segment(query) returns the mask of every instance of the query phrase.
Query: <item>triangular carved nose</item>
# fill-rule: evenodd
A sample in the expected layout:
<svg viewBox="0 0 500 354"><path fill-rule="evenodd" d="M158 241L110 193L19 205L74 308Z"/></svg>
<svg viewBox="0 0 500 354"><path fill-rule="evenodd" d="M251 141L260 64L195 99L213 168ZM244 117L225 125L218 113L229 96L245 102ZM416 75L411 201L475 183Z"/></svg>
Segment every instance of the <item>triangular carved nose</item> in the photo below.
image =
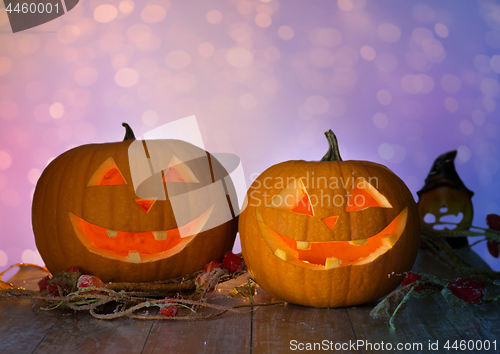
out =
<svg viewBox="0 0 500 354"><path fill-rule="evenodd" d="M141 208L145 213L149 213L148 212L156 200L157 199L143 199L139 198L134 200L136 201L136 202Z"/></svg>

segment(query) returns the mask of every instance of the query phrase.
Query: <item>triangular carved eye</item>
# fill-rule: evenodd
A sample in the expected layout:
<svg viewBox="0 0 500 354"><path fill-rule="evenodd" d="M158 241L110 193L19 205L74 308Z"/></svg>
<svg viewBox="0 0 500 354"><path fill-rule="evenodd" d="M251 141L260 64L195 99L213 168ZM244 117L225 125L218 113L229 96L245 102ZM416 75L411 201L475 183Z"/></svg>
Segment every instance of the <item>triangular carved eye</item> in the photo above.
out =
<svg viewBox="0 0 500 354"><path fill-rule="evenodd" d="M162 171L163 177L163 182L169 182L190 183L200 183L199 181L191 170L186 164L181 161L174 155L171 160L166 170Z"/></svg>
<svg viewBox="0 0 500 354"><path fill-rule="evenodd" d="M350 192L349 197L348 203L346 209L347 212L362 210L371 207L393 208L392 206L384 196L374 187L363 178L359 177L356 181L354 189Z"/></svg>
<svg viewBox="0 0 500 354"><path fill-rule="evenodd" d="M313 216L314 212L308 195L305 187L301 179L295 179L290 183L282 190L276 195L273 198L268 206L270 208L272 208Z"/></svg>
<svg viewBox="0 0 500 354"><path fill-rule="evenodd" d="M123 176L112 157L110 157L102 163L94 173L90 179L87 186L117 185L125 185L127 184Z"/></svg>

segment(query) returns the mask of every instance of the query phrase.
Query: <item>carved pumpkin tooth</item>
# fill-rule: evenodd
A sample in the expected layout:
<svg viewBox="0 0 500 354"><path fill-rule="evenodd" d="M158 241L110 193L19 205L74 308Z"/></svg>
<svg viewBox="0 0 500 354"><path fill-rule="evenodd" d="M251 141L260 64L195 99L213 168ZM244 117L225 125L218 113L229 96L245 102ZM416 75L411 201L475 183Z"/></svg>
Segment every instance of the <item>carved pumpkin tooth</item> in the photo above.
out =
<svg viewBox="0 0 500 354"><path fill-rule="evenodd" d="M310 243L305 241L297 241L296 244L297 249L302 250L308 250L310 247Z"/></svg>
<svg viewBox="0 0 500 354"><path fill-rule="evenodd" d="M153 231L153 233L155 240L161 241L162 240L166 240L167 238L167 231Z"/></svg>
<svg viewBox="0 0 500 354"><path fill-rule="evenodd" d="M142 261L141 257L139 253L135 251L130 251L128 255L127 261L131 263L141 263Z"/></svg>
<svg viewBox="0 0 500 354"><path fill-rule="evenodd" d="M387 234L382 237L382 242L385 248L391 248L396 242L396 238L395 236L391 234Z"/></svg>
<svg viewBox="0 0 500 354"><path fill-rule="evenodd" d="M109 228L107 231L108 237L113 238L117 236L117 231L113 230L109 230Z"/></svg>
<svg viewBox="0 0 500 354"><path fill-rule="evenodd" d="M337 258L333 257L329 258L327 258L325 264L325 270L335 268L340 267L341 262L342 261Z"/></svg>
<svg viewBox="0 0 500 354"><path fill-rule="evenodd" d="M278 248L274 253L274 255L280 258L285 261L289 261L293 259L293 256L286 252L285 250Z"/></svg>
<svg viewBox="0 0 500 354"><path fill-rule="evenodd" d="M361 239L357 240L354 240L348 241L350 245L360 246L366 244L368 241L368 239Z"/></svg>

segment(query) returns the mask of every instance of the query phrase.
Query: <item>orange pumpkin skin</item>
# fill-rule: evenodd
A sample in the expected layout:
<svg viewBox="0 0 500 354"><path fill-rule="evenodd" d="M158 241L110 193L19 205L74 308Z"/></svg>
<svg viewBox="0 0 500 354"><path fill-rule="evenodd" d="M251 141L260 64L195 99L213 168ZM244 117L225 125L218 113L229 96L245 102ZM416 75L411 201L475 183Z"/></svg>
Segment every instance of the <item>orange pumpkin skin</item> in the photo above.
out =
<svg viewBox="0 0 500 354"><path fill-rule="evenodd" d="M102 251L90 241L82 242L75 229L75 219L83 225L95 225L110 230L119 230L118 239L138 237L139 233L146 233L149 238L143 237L155 247L151 231L173 230L183 225L177 225L169 197L155 201L146 213L136 201L137 196L133 186L129 162L128 148L136 140L126 140L122 142L84 145L74 148L57 157L45 169L37 183L33 199L32 222L37 248L49 271L53 274L76 265L84 274L93 274L106 282L111 281L145 282L179 277L201 269L211 260L222 260L224 254L232 249L237 230L237 218L232 219L214 228L199 232L180 248L144 255L139 252L132 257L107 250ZM205 203L208 210L219 198L207 192L202 199L189 196L201 186L208 186L228 175L225 169L208 153L186 142L171 140L151 140L161 147L164 154L171 154L181 158L201 183L186 183L183 187L185 191L185 206L181 212L189 214L193 206ZM88 185L95 171L111 157L126 183L119 185ZM212 167L208 173L194 160L189 161L189 155L200 157L200 153L208 156ZM225 181L227 187L231 192L234 187ZM113 237L106 241L113 248ZM193 220L200 215L187 215ZM229 198L223 197L231 208ZM216 205L214 210L221 206Z"/></svg>
<svg viewBox="0 0 500 354"><path fill-rule="evenodd" d="M251 275L263 289L275 298L297 304L316 307L335 307L355 305L369 302L387 294L398 286L402 280L401 274L411 269L418 251L420 239L420 225L417 207L412 195L402 180L386 167L375 163L363 161L324 161L318 162L288 161L270 167L255 180L248 191L245 208L240 215L239 228L243 256ZM290 260L277 257L273 243L280 244L276 234L286 237L288 241L317 242L343 241L342 245L350 240L369 239L388 227L402 212L406 212L406 221L396 242L384 253L365 264L353 265L348 264L326 269L322 264L316 266L300 261L290 256ZM377 191L390 202L391 208L368 207L362 210L347 212L345 203L327 203L328 197L331 201L337 195L344 196L353 189L348 179L367 179L376 177L378 181ZM270 207L274 197L283 190L283 181L303 180L315 215L301 214ZM325 220L333 216L339 217L331 231ZM346 185L332 185L332 176L338 183L342 179ZM269 233L263 238L263 230Z"/></svg>

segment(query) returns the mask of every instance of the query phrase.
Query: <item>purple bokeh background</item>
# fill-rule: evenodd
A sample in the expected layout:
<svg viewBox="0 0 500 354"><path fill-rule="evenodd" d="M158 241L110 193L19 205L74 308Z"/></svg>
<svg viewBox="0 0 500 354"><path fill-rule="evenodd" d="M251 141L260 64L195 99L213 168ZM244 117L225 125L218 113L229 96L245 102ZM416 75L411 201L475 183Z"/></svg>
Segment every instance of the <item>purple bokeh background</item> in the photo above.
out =
<svg viewBox="0 0 500 354"><path fill-rule="evenodd" d="M316 160L322 157L327 147L323 133L330 128L337 133L343 158L375 161L386 165L402 178L416 197L435 158L446 151L458 149L457 170L467 187L474 191L474 225L485 227L485 216L490 213L500 214L499 159L499 122L497 104L500 88L500 4L487 0L454 2L382 0L378 1L354 0L259 0L197 1L192 0L124 1L81 0L79 5L62 17L38 27L12 34L4 7L0 12L0 270L20 261L40 263L31 228L31 198L38 177L49 161L69 148L83 144L122 140L124 133L121 123L128 122L139 135L163 124L191 115L196 115L205 146L210 152L229 152L239 155L249 182L269 166L282 161L295 159ZM482 242L474 248L494 269L500 269L500 262L491 257Z"/></svg>

